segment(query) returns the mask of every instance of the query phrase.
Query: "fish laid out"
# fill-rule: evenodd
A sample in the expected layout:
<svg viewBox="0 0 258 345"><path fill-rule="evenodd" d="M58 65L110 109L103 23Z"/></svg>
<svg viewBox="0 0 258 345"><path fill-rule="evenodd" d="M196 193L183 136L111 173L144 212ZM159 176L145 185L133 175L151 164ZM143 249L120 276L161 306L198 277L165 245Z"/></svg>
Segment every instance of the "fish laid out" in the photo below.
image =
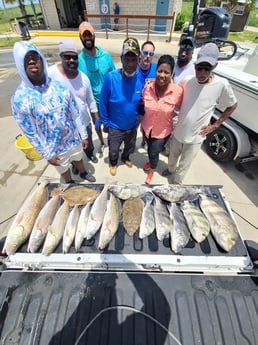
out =
<svg viewBox="0 0 258 345"><path fill-rule="evenodd" d="M75 205L72 210L69 214L65 227L63 238L63 248L62 246L63 253L67 253L69 250L75 237L76 232L80 214L79 207L78 205Z"/></svg>
<svg viewBox="0 0 258 345"><path fill-rule="evenodd" d="M88 203L82 208L80 215L76 232L75 237L75 249L77 252L80 248L84 239L86 236L86 229L90 211L91 207L92 204Z"/></svg>
<svg viewBox="0 0 258 345"><path fill-rule="evenodd" d="M135 198L126 200L123 205L122 212L122 219L125 230L129 236L131 236L139 229L142 217L143 207L144 209L144 203L142 199L137 197Z"/></svg>
<svg viewBox="0 0 258 345"><path fill-rule="evenodd" d="M65 227L69 214L69 203L65 201L64 201L62 205L59 208L57 212L51 225L49 226L47 235L43 246L42 253L44 255L50 255L56 248L60 242L63 236Z"/></svg>
<svg viewBox="0 0 258 345"><path fill-rule="evenodd" d="M218 244L226 251L230 251L235 244L238 238L238 230L235 224L232 219L226 211L219 205L213 200L204 194L200 194L200 206L204 214L207 218L210 224L211 232L215 239Z"/></svg>
<svg viewBox="0 0 258 345"><path fill-rule="evenodd" d="M167 184L169 185L154 186L152 190L154 194L158 196L162 199L169 202L181 202L187 200L192 200L196 198L197 198L198 194L204 192L205 187L190 186L186 186L174 184Z"/></svg>
<svg viewBox="0 0 258 345"><path fill-rule="evenodd" d="M209 222L202 212L201 212L200 208L196 206L192 203L188 201L184 201L181 207L185 218L189 229L194 239L199 243L200 243L205 240L205 239L208 235L210 231L210 226Z"/></svg>
<svg viewBox="0 0 258 345"><path fill-rule="evenodd" d="M151 192L151 188L145 185L131 184L121 184L117 185L113 184L114 185L110 185L109 190L111 192L117 197L120 199L125 200L131 199L134 198L139 197L147 193Z"/></svg>
<svg viewBox="0 0 258 345"><path fill-rule="evenodd" d="M100 232L98 247L101 251L102 250L107 246L114 236L118 229L120 216L121 214L121 203L119 199L115 197L111 192L110 196L108 201L106 210Z"/></svg>
<svg viewBox="0 0 258 345"><path fill-rule="evenodd" d="M37 187L34 191L26 200L18 212L8 232L3 249L3 253L9 255L14 254L19 247L27 240L30 235L34 225L36 219L41 210L46 203L48 199L48 193L46 187L49 181L42 181Z"/></svg>
<svg viewBox="0 0 258 345"><path fill-rule="evenodd" d="M88 203L93 203L99 195L100 193L99 191L93 188L86 187L82 186L73 186L64 190L60 189L60 194L64 201L68 202L70 206L77 205L84 205Z"/></svg>
<svg viewBox="0 0 258 345"><path fill-rule="evenodd" d="M180 253L187 244L190 238L190 232L187 225L185 218L179 205L175 203L172 203L168 205L168 209L171 217L173 220L173 224L171 232L171 247L174 253Z"/></svg>
<svg viewBox="0 0 258 345"><path fill-rule="evenodd" d="M163 204L163 202L157 197L155 197L154 215L156 230L156 235L158 240L161 241L168 236L172 228L173 224L172 218L171 220L167 207Z"/></svg>
<svg viewBox="0 0 258 345"><path fill-rule="evenodd" d="M154 208L152 204L153 198L154 197L150 194L146 195L146 203L143 209L139 232L139 238L142 239L148 236L154 231L155 227Z"/></svg>
<svg viewBox="0 0 258 345"><path fill-rule="evenodd" d="M45 205L41 210L34 224L32 231L30 235L27 251L33 253L37 252L37 251L43 242L47 234L49 225L51 224L59 207L61 203L61 199L60 195L56 195L49 199L48 201Z"/></svg>
<svg viewBox="0 0 258 345"><path fill-rule="evenodd" d="M94 202L91 208L86 228L86 239L89 240L94 236L99 229L103 221L107 205L108 193L108 189L109 185L107 184L106 184L103 189Z"/></svg>

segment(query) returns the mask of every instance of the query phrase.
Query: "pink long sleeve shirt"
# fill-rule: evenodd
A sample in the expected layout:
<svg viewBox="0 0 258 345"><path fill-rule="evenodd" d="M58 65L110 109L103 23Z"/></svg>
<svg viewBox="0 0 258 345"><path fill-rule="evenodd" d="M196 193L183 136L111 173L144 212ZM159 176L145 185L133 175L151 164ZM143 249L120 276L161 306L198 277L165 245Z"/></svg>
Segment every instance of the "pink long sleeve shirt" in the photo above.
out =
<svg viewBox="0 0 258 345"><path fill-rule="evenodd" d="M149 80L146 84L143 90L143 100L145 112L142 122L142 127L147 137L149 137L151 131L151 137L160 139L166 137L170 135L173 129L173 120L174 110L180 108L182 102L183 94L183 89L179 85L175 84L171 81L164 95L159 99L156 94L155 89L155 80Z"/></svg>

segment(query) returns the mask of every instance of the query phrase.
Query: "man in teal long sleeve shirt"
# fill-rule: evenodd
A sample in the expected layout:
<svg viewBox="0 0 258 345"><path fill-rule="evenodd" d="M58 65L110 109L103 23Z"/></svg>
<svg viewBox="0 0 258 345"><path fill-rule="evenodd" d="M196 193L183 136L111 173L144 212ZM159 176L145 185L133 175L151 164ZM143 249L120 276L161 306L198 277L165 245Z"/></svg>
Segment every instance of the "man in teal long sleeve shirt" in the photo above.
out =
<svg viewBox="0 0 258 345"><path fill-rule="evenodd" d="M100 46L95 46L95 35L94 30L92 26L89 22L83 21L79 27L79 31L80 39L83 45L83 49L79 55L79 70L86 74L90 81L93 93L96 103L99 109L100 94L101 90L104 80L105 76L111 71L115 69L115 66L111 56L108 52L104 51ZM100 129L96 129L101 145L99 152L102 153L104 145L104 142L100 126Z"/></svg>

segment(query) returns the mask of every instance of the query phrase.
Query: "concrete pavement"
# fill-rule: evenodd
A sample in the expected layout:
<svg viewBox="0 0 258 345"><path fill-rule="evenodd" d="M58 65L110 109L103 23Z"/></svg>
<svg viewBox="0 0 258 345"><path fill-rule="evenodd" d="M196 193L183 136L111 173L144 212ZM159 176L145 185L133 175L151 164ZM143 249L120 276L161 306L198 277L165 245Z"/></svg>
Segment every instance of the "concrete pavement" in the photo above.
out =
<svg viewBox="0 0 258 345"><path fill-rule="evenodd" d="M31 161L26 158L23 152L15 148L14 143L16 135L22 133L10 113L0 120L1 131L0 142L1 151L0 186L1 205L0 212L0 238L5 236L12 221L14 216L26 197L34 189L37 182L46 177L50 178L54 182L59 182L59 176L54 167L49 165L44 160L36 161ZM186 177L184 183L186 184L223 185L222 190L234 211L234 213L242 238L252 240L258 242L258 236L257 207L258 203L257 194L257 173L249 189L241 187L242 179L246 176L241 176L234 178L223 165L220 166L213 161L201 150L198 155ZM118 182L123 182L144 183L146 176L142 169L143 165L147 160L147 151L140 147L140 131L138 132L137 151L130 157L133 163L133 167L129 168L122 164L119 166L117 175L113 178L109 173L107 156L109 151L106 147L102 159L96 154L99 160L97 164L90 163L85 159L85 167L94 174L98 183L104 183L114 180ZM120 37L112 40L96 37L96 43L116 57L118 66L121 48L124 35ZM172 43L162 41L159 37L156 42L152 36L151 38L155 43L157 56L166 53L175 55L177 51L178 38L172 38ZM160 155L160 162L153 180L153 184L163 184L168 183L167 179L161 176L161 172L166 168L167 157ZM57 45L60 40L60 36L34 36L31 41L38 45ZM96 150L99 146L98 139L94 133L94 142ZM79 49L81 46L79 38L74 37ZM141 44L147 37L142 38L137 37Z"/></svg>

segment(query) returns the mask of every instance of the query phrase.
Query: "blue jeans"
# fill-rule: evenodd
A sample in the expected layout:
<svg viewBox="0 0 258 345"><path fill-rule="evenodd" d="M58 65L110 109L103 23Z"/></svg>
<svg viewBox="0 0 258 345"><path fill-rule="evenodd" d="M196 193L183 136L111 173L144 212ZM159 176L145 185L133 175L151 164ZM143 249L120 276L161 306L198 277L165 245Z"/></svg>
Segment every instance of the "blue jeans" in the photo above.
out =
<svg viewBox="0 0 258 345"><path fill-rule="evenodd" d="M167 138L151 138L153 137L146 138L147 143L148 147L148 151L147 149L151 169L155 169L157 167L159 160L159 153L163 151L164 147L170 136L165 137Z"/></svg>

